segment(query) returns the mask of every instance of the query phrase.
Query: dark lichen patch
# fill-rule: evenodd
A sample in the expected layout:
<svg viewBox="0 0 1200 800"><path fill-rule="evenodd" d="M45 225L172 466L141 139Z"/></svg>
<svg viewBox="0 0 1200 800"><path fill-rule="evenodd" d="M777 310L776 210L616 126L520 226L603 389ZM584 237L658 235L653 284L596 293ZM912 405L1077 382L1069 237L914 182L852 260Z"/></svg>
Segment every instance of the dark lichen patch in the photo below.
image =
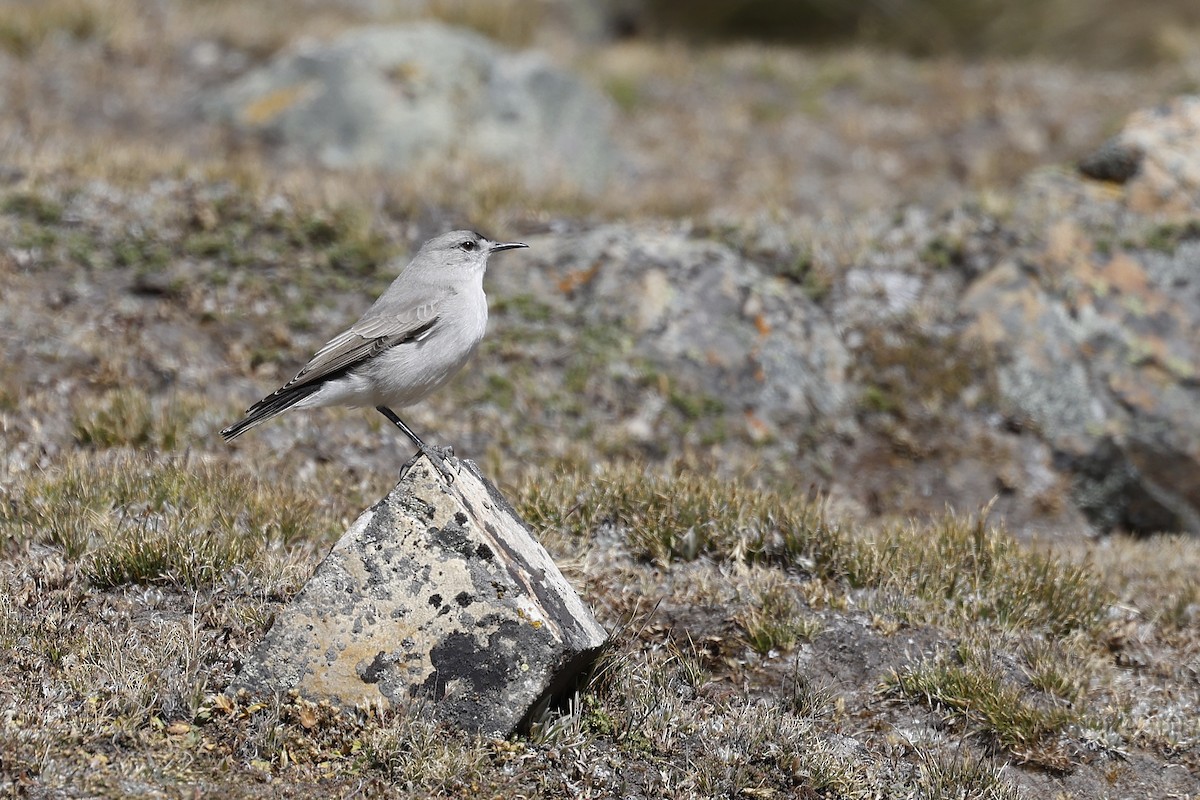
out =
<svg viewBox="0 0 1200 800"><path fill-rule="evenodd" d="M483 560L488 561L492 560L494 556L493 552L490 547L484 543L480 543L476 547L474 552L477 557Z"/></svg>
<svg viewBox="0 0 1200 800"><path fill-rule="evenodd" d="M427 603L432 607L437 608L441 606L443 602L443 597L439 594L435 593L428 598Z"/></svg>
<svg viewBox="0 0 1200 800"><path fill-rule="evenodd" d="M465 608L471 605L474 601L474 597L466 591L462 591L455 597L455 601L461 608Z"/></svg>
<svg viewBox="0 0 1200 800"><path fill-rule="evenodd" d="M373 684L379 683L384 677L390 665L386 652L381 650L377 654L367 666L360 671L359 675L364 683Z"/></svg>
<svg viewBox="0 0 1200 800"><path fill-rule="evenodd" d="M511 627L511 623L503 623L500 630L492 632L488 639L489 645L481 648L475 635L458 632L452 633L434 646L430 653L430 659L434 669L433 673L421 684L410 687L410 696L427 698L439 702L445 700L448 686L456 682L462 683L466 697L489 693L494 694L502 691L507 684L507 672L504 666L507 659L489 657L488 652L506 627ZM487 720L477 719L470 721L461 718L454 721L466 729L479 729L487 724Z"/></svg>
<svg viewBox="0 0 1200 800"><path fill-rule="evenodd" d="M476 542L460 523L452 522L441 528L433 528L429 529L430 541L445 552L469 558L476 548Z"/></svg>

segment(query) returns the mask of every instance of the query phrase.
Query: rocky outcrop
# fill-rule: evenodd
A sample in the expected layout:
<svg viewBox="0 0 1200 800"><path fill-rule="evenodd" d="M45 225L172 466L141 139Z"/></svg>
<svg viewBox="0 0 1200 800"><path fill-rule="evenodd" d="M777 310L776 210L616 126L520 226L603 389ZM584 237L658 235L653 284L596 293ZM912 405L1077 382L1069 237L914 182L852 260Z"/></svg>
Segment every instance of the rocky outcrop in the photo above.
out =
<svg viewBox="0 0 1200 800"><path fill-rule="evenodd" d="M508 52L480 35L434 23L368 28L347 33L329 42L305 42L292 47L270 63L218 91L207 103L208 112L292 158L316 159L328 167L380 167L402 173L453 157L460 164L477 160L497 164L537 185L564 180L585 191L601 188L616 156L609 134L613 112L609 100L571 74L554 66L539 52Z"/></svg>
<svg viewBox="0 0 1200 800"><path fill-rule="evenodd" d="M302 591L280 615L239 676L238 686L257 691L297 690L303 695L352 707L365 703L407 708L468 731L503 737L517 730L554 697L571 688L594 659L608 636L499 492L480 475L473 462L463 461L455 481L447 486L426 459L420 459L387 497L365 512L341 538Z"/></svg>

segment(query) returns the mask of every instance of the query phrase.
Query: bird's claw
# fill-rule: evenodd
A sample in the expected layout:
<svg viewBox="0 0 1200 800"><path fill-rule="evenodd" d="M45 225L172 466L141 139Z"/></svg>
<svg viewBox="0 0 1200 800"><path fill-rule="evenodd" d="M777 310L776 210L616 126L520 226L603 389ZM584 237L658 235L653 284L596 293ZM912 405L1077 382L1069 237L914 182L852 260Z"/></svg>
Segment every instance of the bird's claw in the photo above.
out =
<svg viewBox="0 0 1200 800"><path fill-rule="evenodd" d="M459 459L454 456L452 447L445 447L427 446L420 449L416 455L405 465L402 475L423 455L429 459L432 464L445 480L447 484L452 484L461 468Z"/></svg>

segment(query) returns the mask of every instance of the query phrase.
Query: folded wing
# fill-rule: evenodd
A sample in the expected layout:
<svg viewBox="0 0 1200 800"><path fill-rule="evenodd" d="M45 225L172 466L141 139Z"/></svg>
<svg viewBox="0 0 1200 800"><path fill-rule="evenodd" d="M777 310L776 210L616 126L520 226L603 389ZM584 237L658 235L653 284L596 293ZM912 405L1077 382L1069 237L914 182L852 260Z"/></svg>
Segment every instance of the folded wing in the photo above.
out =
<svg viewBox="0 0 1200 800"><path fill-rule="evenodd" d="M244 418L220 432L228 442L255 426L270 419L318 391L326 382L343 377L356 366L392 347L424 339L433 333L439 321L438 311L441 301L432 301L413 306L396 315L374 310L349 329L331 340L318 351L304 368L285 385L249 408Z"/></svg>

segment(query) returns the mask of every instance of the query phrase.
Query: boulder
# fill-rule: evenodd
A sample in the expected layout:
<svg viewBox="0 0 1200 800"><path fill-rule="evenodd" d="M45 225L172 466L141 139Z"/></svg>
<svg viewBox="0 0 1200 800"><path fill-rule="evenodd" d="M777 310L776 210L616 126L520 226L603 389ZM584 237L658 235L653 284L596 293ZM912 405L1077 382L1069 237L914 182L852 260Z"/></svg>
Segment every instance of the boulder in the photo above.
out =
<svg viewBox="0 0 1200 800"><path fill-rule="evenodd" d="M793 439L812 426L840 416L854 392L846 383L850 357L829 318L798 285L771 273L726 245L675 230L609 225L579 233L530 239L530 264L520 270L495 270L488 275L497 297L531 296L552 308L557 318L584 336L610 337L615 360L626 370L637 364L644 374L659 370L673 403L690 411L727 417L733 429L748 424ZM642 407L636 422L649 440L658 436L663 407L650 401L661 394L659 383L648 379L640 389L646 396L639 404L626 395L613 403ZM572 346L588 348L592 344L582 340Z"/></svg>
<svg viewBox="0 0 1200 800"><path fill-rule="evenodd" d="M388 496L364 513L340 539L298 596L284 609L244 667L234 687L275 693L294 689L311 699L327 699L346 707L375 703L410 710L468 731L501 738L521 728L553 698L572 689L608 639L605 632L507 502L470 461L462 461L456 480L448 486L427 459L418 459Z"/></svg>
<svg viewBox="0 0 1200 800"><path fill-rule="evenodd" d="M457 163L488 162L510 169L534 185L564 180L583 190L599 190L614 163L615 151L609 133L614 112L607 98L568 72L553 66L540 52L510 52L477 34L433 22L408 25L357 29L328 42L304 42L290 48L263 67L218 90L205 104L210 114L292 158L317 161L328 167L379 167L403 173L436 162L454 159Z"/></svg>

